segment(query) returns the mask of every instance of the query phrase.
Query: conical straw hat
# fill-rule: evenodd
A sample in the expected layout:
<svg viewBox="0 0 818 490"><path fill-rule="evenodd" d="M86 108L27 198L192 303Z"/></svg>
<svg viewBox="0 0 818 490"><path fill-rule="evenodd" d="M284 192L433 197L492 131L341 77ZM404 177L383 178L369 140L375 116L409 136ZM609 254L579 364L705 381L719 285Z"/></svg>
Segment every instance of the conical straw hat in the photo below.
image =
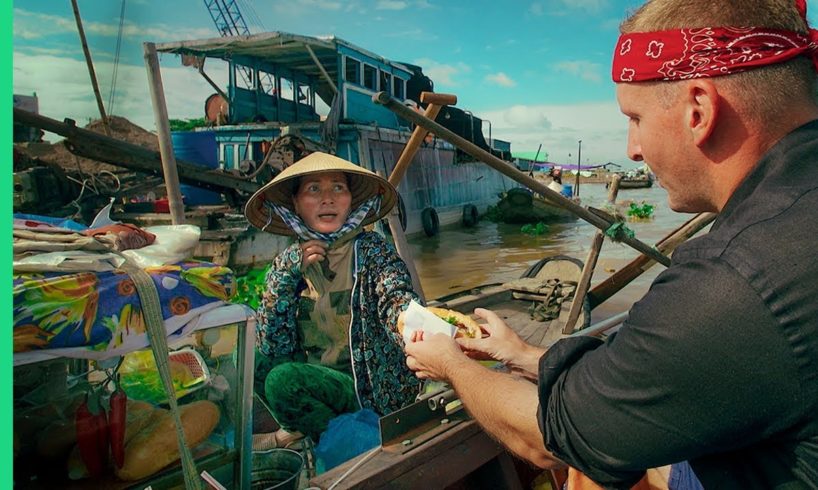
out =
<svg viewBox="0 0 818 490"><path fill-rule="evenodd" d="M263 203L270 202L283 206L295 212L292 198L297 189L302 176L326 172L344 172L348 175L350 192L352 196L351 209L355 209L363 202L378 194L382 196L380 208L376 214L374 208L363 221L363 225L369 224L383 218L393 207L397 200L397 191L387 180L370 171L341 158L321 152L314 152L288 167L253 195L247 202L244 212L248 221L258 228L271 233L285 235L295 235L294 231L273 211Z"/></svg>

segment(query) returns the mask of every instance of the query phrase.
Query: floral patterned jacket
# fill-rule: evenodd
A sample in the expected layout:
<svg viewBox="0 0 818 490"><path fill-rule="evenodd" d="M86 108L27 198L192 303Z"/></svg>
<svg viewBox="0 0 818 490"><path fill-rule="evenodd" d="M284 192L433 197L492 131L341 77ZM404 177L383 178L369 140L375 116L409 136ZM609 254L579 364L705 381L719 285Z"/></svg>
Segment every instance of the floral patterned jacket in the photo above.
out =
<svg viewBox="0 0 818 490"><path fill-rule="evenodd" d="M349 333L352 369L359 404L382 415L388 414L413 402L420 389L420 382L406 365L402 338L397 331L397 318L413 299L419 301L412 287L411 279L405 264L391 245L375 232L363 232L355 238L353 259L354 267L350 310L352 318ZM306 360L297 322L300 293L306 287L300 269L303 253L296 242L277 256L267 277L267 289L262 298L257 327L257 355L261 356L256 365L256 382L262 382L271 368L283 362Z"/></svg>

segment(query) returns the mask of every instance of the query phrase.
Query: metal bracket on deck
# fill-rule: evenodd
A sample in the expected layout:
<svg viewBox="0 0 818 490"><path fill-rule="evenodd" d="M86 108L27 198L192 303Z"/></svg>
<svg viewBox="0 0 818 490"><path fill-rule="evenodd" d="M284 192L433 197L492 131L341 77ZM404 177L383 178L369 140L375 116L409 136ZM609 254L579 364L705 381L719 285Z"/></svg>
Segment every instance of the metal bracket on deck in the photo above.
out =
<svg viewBox="0 0 818 490"><path fill-rule="evenodd" d="M417 447L461 422L469 418L455 394L454 390L446 388L428 395L424 395L416 402L386 416L380 418L379 423L383 451L392 453L403 454Z"/></svg>

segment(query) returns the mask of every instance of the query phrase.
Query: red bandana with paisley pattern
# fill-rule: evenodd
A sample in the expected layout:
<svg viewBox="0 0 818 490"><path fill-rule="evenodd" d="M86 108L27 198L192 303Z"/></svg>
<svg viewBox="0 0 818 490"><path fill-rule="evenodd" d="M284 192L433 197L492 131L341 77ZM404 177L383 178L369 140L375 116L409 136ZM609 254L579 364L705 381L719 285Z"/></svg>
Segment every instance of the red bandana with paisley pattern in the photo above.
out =
<svg viewBox="0 0 818 490"><path fill-rule="evenodd" d="M720 28L698 28L624 34L619 38L613 60L612 77L615 82L635 82L665 80L676 80L727 75L766 65L783 62L802 55L810 57L818 71L818 31L811 29L808 35L789 31L761 28L743 28L724 27ZM796 0L802 16L806 16L806 6L803 0Z"/></svg>

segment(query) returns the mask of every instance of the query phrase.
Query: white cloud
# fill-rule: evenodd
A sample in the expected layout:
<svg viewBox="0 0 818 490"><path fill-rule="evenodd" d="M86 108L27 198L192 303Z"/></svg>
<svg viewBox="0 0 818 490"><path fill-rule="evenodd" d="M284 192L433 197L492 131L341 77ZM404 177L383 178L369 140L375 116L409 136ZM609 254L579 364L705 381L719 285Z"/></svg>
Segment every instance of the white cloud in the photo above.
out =
<svg viewBox="0 0 818 490"><path fill-rule="evenodd" d="M557 71L567 73L578 77L584 80L595 82L600 82L602 78L600 73L603 67L600 64L587 61L577 60L575 61L566 61L557 63L553 66Z"/></svg>
<svg viewBox="0 0 818 490"><path fill-rule="evenodd" d="M58 16L38 13L16 8L14 12L14 36L24 39L38 39L68 33L77 33L76 21L71 16ZM125 21L122 34L124 38L136 39L140 42L147 40L158 42L185 39L194 39L214 37L219 37L215 28L205 28L183 29L162 24L157 24L149 26L138 25ZM83 29L87 37L93 35L117 38L119 31L119 23L83 22ZM47 30L42 26L48 26Z"/></svg>
<svg viewBox="0 0 818 490"><path fill-rule="evenodd" d="M272 5L272 11L277 15L284 15L297 17L311 15L317 10L332 11L339 11L343 9L347 11L352 11L360 8L359 4L353 1L346 4L342 2L333 0L300 0L296 2L288 1L274 2Z"/></svg>
<svg viewBox="0 0 818 490"><path fill-rule="evenodd" d="M512 142L512 151L536 150L541 143L543 151L547 152L551 161L576 164L578 145L578 141L582 139L582 164L602 164L610 161L621 164L629 161L626 156L627 119L623 116L615 102L589 103L569 105L518 105L497 110L475 111L475 115L492 122L492 137Z"/></svg>
<svg viewBox="0 0 818 490"><path fill-rule="evenodd" d="M502 114L503 118L500 127L505 127L503 126L522 128L524 127L542 129L550 129L552 125L545 112L543 107L533 106L515 105L503 111Z"/></svg>
<svg viewBox="0 0 818 490"><path fill-rule="evenodd" d="M435 84L436 90L442 86L451 87L455 87L460 84L456 79L457 75L471 72L471 68L464 63L460 62L454 65L443 64L427 58L412 61L412 64L423 67L423 71L425 75L432 79Z"/></svg>
<svg viewBox="0 0 818 490"><path fill-rule="evenodd" d="M381 0L377 2L376 7L377 10L405 10L408 6L406 2L398 0Z"/></svg>
<svg viewBox="0 0 818 490"><path fill-rule="evenodd" d="M516 86L516 82L509 77L503 72L499 72L494 74L490 74L485 77L485 80L491 83L505 87L512 87Z"/></svg>
<svg viewBox="0 0 818 490"><path fill-rule="evenodd" d="M438 35L430 33L421 28L414 28L414 29L390 32L385 34L385 37L407 39L407 40L428 41L438 40Z"/></svg>
<svg viewBox="0 0 818 490"><path fill-rule="evenodd" d="M60 121L66 118L74 119L79 126L84 126L92 119L98 119L99 115L85 62L69 58L44 54L29 54L15 51L13 62L14 93L29 95L36 92L38 96L40 113ZM176 56L166 58L173 58L162 70L163 85L168 112L171 118L185 119L203 117L204 100L214 91L194 69L180 66ZM153 112L145 67L141 65L124 65L120 63L118 70L117 91L114 103L114 115L125 117L135 124L151 131L155 129ZM111 62L95 63L103 100L107 106L109 95ZM223 63L208 64L207 74L218 84L224 88L226 81L226 70ZM60 140L58 136L47 134L49 141Z"/></svg>
<svg viewBox="0 0 818 490"><path fill-rule="evenodd" d="M528 12L533 15L538 16L542 16L544 12L543 6L542 4L538 2L533 2L529 7Z"/></svg>
<svg viewBox="0 0 818 490"><path fill-rule="evenodd" d="M488 51L492 51L497 50L513 47L519 43L516 39L508 39L496 44L492 44L486 45L485 49Z"/></svg>
<svg viewBox="0 0 818 490"><path fill-rule="evenodd" d="M559 3L568 8L582 10L588 12L600 12L608 6L608 0L559 0Z"/></svg>

